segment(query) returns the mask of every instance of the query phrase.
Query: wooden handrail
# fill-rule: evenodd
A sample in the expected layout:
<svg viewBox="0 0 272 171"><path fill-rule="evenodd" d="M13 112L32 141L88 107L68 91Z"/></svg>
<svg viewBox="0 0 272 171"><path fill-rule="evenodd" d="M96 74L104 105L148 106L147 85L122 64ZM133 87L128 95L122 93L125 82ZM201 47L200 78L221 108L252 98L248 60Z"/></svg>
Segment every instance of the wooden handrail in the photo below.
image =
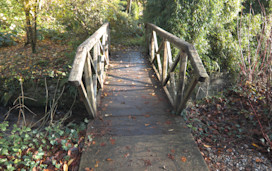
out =
<svg viewBox="0 0 272 171"><path fill-rule="evenodd" d="M69 82L73 83L78 89L80 97L84 104L89 114L94 118L96 117L97 113L97 97L101 88L103 88L103 84L105 77L105 70L109 62L110 33L109 27L109 23L106 23L100 27L97 31L86 40L78 47L73 64L69 77Z"/></svg>
<svg viewBox="0 0 272 171"><path fill-rule="evenodd" d="M205 82L208 77L209 77L199 56L194 46L187 42L170 33L155 25L150 23L146 23L146 39L148 42L150 61L155 72L158 78L161 82L164 90L170 102L175 109L176 113L180 113L184 109L189 98L198 82ZM186 78L187 58L188 58L193 68L194 73L193 78L189 83L187 87L185 86ZM173 63L170 44L171 44L180 50L178 54ZM179 64L180 62L179 69L178 78L175 77L175 70ZM158 48L157 34L163 40ZM163 50L163 56L161 60L160 53ZM178 86L176 86L176 79L178 79ZM162 59L163 63L160 63ZM158 63L155 65L155 61Z"/></svg>
<svg viewBox="0 0 272 171"><path fill-rule="evenodd" d="M206 78L208 78L209 77L198 54L193 45L185 41L170 33L155 25L150 23L146 23L146 29L151 29L157 33L160 36L168 41L172 44L173 44L179 49L184 51L188 56L189 57L193 67L194 67L195 71L195 73L199 75L199 81L204 82Z"/></svg>

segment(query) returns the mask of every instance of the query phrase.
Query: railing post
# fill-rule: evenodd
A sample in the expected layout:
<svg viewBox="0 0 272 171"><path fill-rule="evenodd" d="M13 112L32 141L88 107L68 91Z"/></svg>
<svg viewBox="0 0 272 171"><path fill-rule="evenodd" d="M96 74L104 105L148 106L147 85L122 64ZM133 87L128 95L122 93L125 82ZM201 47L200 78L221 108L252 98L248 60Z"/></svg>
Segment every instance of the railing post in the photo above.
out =
<svg viewBox="0 0 272 171"><path fill-rule="evenodd" d="M108 54L107 59L107 63L109 63L109 56L111 51L110 48L111 43L110 32L110 26L108 26L106 34L107 34L107 56Z"/></svg>
<svg viewBox="0 0 272 171"><path fill-rule="evenodd" d="M154 31L152 31L151 36L151 47L150 54L150 58L151 64L153 60L154 62L155 54L155 50L154 37Z"/></svg>
<svg viewBox="0 0 272 171"><path fill-rule="evenodd" d="M97 72L97 68L98 52L98 43L96 43L93 48L93 62L94 66L93 66L96 74ZM97 90L97 78L98 80L97 76L98 77L95 73L93 76L93 82L94 96L96 100Z"/></svg>
<svg viewBox="0 0 272 171"><path fill-rule="evenodd" d="M168 61L168 51L167 46L167 42L166 39L163 43L164 48L163 46L164 51L163 60L162 77L162 83L163 83L167 76Z"/></svg>
<svg viewBox="0 0 272 171"><path fill-rule="evenodd" d="M160 56L160 54L156 52L160 51L159 50L157 38L157 35L155 31L153 31L154 39L155 52L154 56L155 54L157 62L158 67L158 71L160 76L161 77L157 79L162 80L162 66Z"/></svg>
<svg viewBox="0 0 272 171"><path fill-rule="evenodd" d="M90 103L92 108L92 111L95 113L92 113L93 117L95 117L97 112L95 99L94 95L93 91L94 92L93 86L92 71L91 67L90 56L89 52L87 52L87 56L85 66L84 65L85 84L88 97Z"/></svg>
<svg viewBox="0 0 272 171"><path fill-rule="evenodd" d="M183 100L184 92L185 83L186 73L187 63L188 57L186 53L182 52L180 52L180 60L179 77L179 81L177 89L176 102L175 108L176 112L178 112L178 108L180 104Z"/></svg>

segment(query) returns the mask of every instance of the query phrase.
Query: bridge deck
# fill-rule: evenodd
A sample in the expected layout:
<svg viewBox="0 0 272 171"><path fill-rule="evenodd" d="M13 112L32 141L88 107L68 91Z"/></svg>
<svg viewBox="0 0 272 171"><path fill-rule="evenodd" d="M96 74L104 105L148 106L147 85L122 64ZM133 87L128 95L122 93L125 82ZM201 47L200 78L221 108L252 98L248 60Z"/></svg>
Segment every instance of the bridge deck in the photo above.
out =
<svg viewBox="0 0 272 171"><path fill-rule="evenodd" d="M99 106L100 114L102 118L91 121L88 126L87 135L93 135L93 142L86 142L84 151L81 158L80 170L90 169L107 171L114 170L122 171L135 170L169 170L173 171L178 170L208 170L206 165L194 141L190 132L186 127L181 117L177 116L171 114L171 107L160 85L147 61L141 53L136 51L128 52L116 52L112 54L110 67L108 71L108 76L102 94L101 102Z"/></svg>

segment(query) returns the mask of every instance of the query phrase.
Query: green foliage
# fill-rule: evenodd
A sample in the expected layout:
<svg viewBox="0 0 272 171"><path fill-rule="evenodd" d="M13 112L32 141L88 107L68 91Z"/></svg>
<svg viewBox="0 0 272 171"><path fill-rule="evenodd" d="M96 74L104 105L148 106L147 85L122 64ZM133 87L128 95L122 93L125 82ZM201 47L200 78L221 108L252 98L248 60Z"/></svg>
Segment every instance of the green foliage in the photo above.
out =
<svg viewBox="0 0 272 171"><path fill-rule="evenodd" d="M47 126L44 130L40 131L26 127L19 127L15 124L11 129L7 121L0 123L0 156L1 154L0 163L0 170L18 170L19 168L22 170L31 170L35 167L42 169L47 168L48 164L42 164L42 160L45 160L58 151L67 151L73 147L77 147L80 138L78 134L86 129L86 123L82 122L79 124L70 124L65 127L58 125ZM52 160L53 164L56 168L60 168L62 162L56 160ZM66 152L67 156L62 158L69 158Z"/></svg>
<svg viewBox="0 0 272 171"><path fill-rule="evenodd" d="M112 42L113 44L118 43L133 44L135 43L126 41L130 38L135 37L140 38L143 34L143 30L144 29L137 25L139 25L139 16L133 15L138 12L136 10L136 6L138 6L134 3L133 2L132 9L132 15L125 12L126 1L121 1L117 0L109 4L107 14L107 21L110 22L111 32ZM140 42L139 38L137 41ZM134 5L135 7L134 9L133 7ZM139 11L139 6L138 9Z"/></svg>
<svg viewBox="0 0 272 171"><path fill-rule="evenodd" d="M211 72L218 70L223 70L233 72L237 72L239 69L238 62L240 58L240 54L239 43L237 33L237 22L240 16L243 5L246 6L246 11L252 0L244 0L240 1L232 0L227 1L211 0L198 0L194 1L186 0L148 0L145 6L144 16L146 22L151 22L176 35L182 39L192 43L196 48L207 70ZM260 14L253 17L250 15L251 24L253 23L250 35L256 38L256 34L261 27ZM250 41L253 52L256 48L256 42L255 38L250 40L241 42L243 46L247 47ZM244 20L241 26L244 31L248 29L248 25ZM258 1L254 1L253 7L258 11L261 7L257 8ZM268 12L271 7L267 6L264 6ZM268 1L263 0L264 5L268 5ZM242 37L247 39L247 35Z"/></svg>
<svg viewBox="0 0 272 171"><path fill-rule="evenodd" d="M16 43L14 40L14 39L16 36L15 34L9 33L4 33L0 32L0 47L3 46L8 46L15 45Z"/></svg>

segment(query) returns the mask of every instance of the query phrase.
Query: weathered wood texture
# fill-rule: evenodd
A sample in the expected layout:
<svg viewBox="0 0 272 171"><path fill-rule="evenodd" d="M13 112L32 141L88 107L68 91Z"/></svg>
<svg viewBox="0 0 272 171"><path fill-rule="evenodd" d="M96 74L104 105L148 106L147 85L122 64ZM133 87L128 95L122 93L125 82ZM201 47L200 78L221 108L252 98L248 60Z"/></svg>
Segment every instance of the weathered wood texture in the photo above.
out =
<svg viewBox="0 0 272 171"><path fill-rule="evenodd" d="M186 104L196 85L199 81L204 82L209 77L197 52L194 46L187 42L182 40L176 36L151 23L146 23L146 40L148 40L148 47L149 52L148 53L150 57L150 61L155 72L158 78L161 82L167 96L170 102L175 109L176 113L179 114L186 106ZM186 83L189 86L185 86L186 80L187 59L189 59L191 65L194 71L191 82ZM173 62L170 43L171 44L180 51ZM161 43L158 48L158 40L157 35L160 36ZM163 63L161 63L161 59L160 54L162 50L163 57L162 59ZM177 72L174 70L180 70ZM176 79L178 80L176 85Z"/></svg>
<svg viewBox="0 0 272 171"><path fill-rule="evenodd" d="M97 96L100 89L103 88L103 83L105 79L105 71L109 62L110 33L109 30L109 23L105 23L91 36L80 45L77 50L72 68L69 78L69 82L73 83L77 87L79 92L80 98L83 102L89 114L94 118L96 117L97 113Z"/></svg>

